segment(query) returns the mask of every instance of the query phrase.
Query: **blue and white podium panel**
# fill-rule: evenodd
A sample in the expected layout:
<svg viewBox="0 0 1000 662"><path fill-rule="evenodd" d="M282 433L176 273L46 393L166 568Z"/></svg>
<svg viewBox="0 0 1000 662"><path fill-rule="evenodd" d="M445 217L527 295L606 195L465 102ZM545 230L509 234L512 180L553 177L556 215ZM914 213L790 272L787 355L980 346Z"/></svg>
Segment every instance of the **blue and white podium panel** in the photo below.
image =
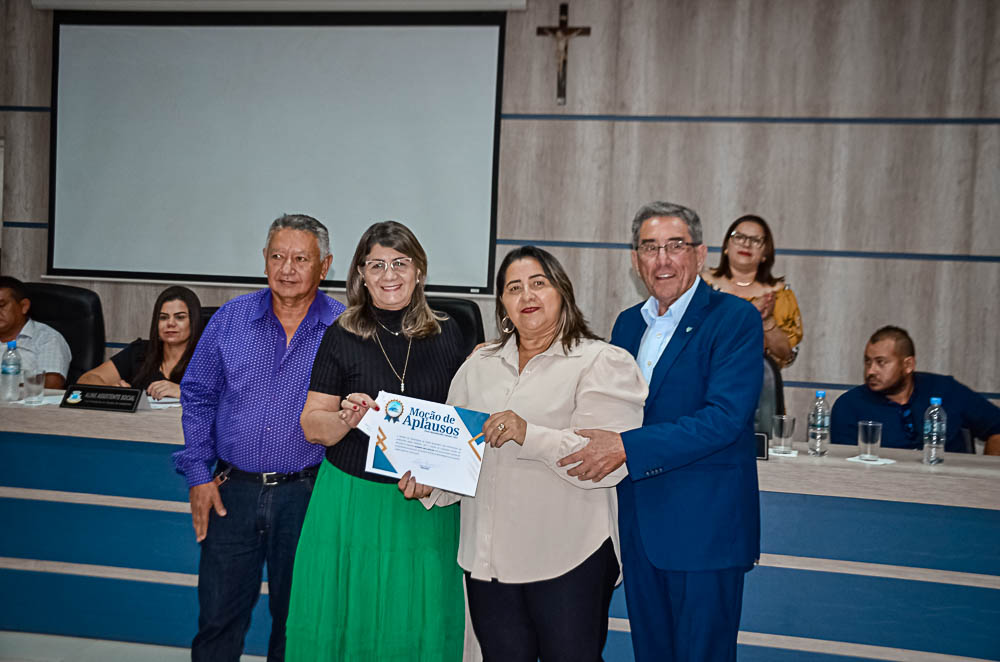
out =
<svg viewBox="0 0 1000 662"><path fill-rule="evenodd" d="M827 458L797 458L761 463L762 551L760 564L747 575L739 647L740 662L879 660L1000 660L1000 458L947 456L945 464L930 470L901 450L893 467L858 467L844 460L849 449L834 449ZM0 607L0 630L188 647L196 631L198 546L194 539L184 479L174 472L170 456L181 442L178 410L128 414L0 407L0 517L6 532L0 540L0 590L7 598ZM604 657L608 662L633 661L624 592L617 588L610 609L611 627ZM246 653L265 656L270 625L265 584L246 642Z"/></svg>

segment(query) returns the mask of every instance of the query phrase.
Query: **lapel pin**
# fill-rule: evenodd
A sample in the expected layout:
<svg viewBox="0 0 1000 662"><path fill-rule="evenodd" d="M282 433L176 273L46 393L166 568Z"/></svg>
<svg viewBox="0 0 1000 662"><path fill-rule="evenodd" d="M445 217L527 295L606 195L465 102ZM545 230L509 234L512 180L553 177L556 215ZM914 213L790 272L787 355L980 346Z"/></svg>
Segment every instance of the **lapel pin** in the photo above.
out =
<svg viewBox="0 0 1000 662"><path fill-rule="evenodd" d="M686 332L689 333L692 331L693 327L690 327L690 326L686 328Z"/></svg>

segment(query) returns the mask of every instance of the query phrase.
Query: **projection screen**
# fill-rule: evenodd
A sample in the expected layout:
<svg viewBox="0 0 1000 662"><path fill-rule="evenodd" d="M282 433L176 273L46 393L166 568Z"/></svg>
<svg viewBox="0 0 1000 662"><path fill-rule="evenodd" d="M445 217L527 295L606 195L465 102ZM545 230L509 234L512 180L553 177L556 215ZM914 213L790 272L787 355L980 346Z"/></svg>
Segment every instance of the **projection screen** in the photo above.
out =
<svg viewBox="0 0 1000 662"><path fill-rule="evenodd" d="M328 284L341 286L358 238L370 223L393 218L414 230L429 255L429 290L484 293L492 289L503 30L503 13L391 15L165 15L159 16L56 12L49 272L54 275L224 282L263 282L262 250L269 222L283 213L305 213L320 219L330 230L334 259Z"/></svg>

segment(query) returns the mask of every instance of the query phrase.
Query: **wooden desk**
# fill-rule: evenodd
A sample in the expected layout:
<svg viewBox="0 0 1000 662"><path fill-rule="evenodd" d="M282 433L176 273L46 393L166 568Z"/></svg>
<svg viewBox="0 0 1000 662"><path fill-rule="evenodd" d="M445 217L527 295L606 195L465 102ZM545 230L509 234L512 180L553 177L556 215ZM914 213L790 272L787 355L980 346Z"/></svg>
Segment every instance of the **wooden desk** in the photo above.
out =
<svg viewBox="0 0 1000 662"><path fill-rule="evenodd" d="M1000 458L949 454L941 466L922 466L918 452L884 449L882 454L897 461L895 465L872 466L845 461L857 452L853 446L833 446L827 458L808 457L801 443L800 456L758 462L762 519L762 552L759 565L747 575L739 653L740 662L784 660L829 661L835 658L913 660L1000 659ZM179 409L123 413L70 411L53 407L0 406L0 516L7 526L0 548L0 590L19 597L0 606L0 628L187 646L197 627L196 581L198 550L191 528L186 483L174 472L170 456L182 441ZM610 662L632 660L625 599L620 586L611 602L611 631L604 658ZM249 653L265 653L269 626L265 595L258 605L246 647Z"/></svg>

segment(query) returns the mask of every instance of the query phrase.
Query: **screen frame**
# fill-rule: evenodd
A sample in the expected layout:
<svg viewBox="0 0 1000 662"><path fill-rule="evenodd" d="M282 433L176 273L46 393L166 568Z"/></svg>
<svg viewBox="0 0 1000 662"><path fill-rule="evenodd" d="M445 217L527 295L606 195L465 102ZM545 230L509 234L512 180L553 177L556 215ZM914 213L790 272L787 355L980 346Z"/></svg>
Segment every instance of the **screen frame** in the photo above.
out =
<svg viewBox="0 0 1000 662"><path fill-rule="evenodd" d="M497 65L495 91L491 194L487 255L488 266L484 285L443 285L427 284L426 292L478 294L494 294L497 232L499 161L506 18L506 11L422 12L139 12L55 11L53 19L49 167L49 207L46 275L54 277L66 277L143 282L156 281L234 285L267 285L266 277L162 272L144 272L56 267L54 263L56 216L56 177L60 31L63 25L239 27L256 26L295 27L390 26L468 26L497 28ZM346 280L323 280L321 287L328 289L346 288Z"/></svg>

